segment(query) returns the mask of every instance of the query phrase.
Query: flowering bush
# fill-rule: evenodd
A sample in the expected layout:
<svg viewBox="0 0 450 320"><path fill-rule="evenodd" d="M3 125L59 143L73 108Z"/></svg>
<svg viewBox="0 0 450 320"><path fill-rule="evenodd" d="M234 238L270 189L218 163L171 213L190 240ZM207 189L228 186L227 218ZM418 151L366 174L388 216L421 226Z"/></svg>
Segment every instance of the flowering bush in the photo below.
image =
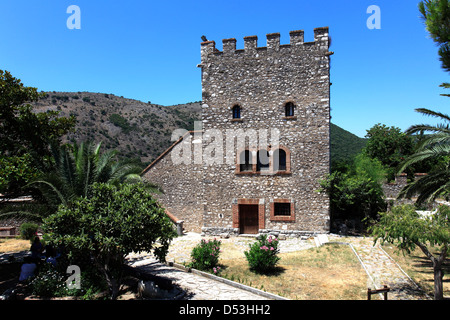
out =
<svg viewBox="0 0 450 320"><path fill-rule="evenodd" d="M221 242L217 239L205 241L207 240L202 239L200 243L192 250L191 255L191 262L189 266L196 269L206 271L212 272L216 274L220 272L220 268L218 265L220 251Z"/></svg>
<svg viewBox="0 0 450 320"><path fill-rule="evenodd" d="M250 269L255 272L262 273L266 273L270 272L274 270L276 265L280 259L277 255L279 253L278 244L278 239L274 238L271 236L267 237L267 235L262 235L257 238L257 242L250 245L250 250L245 252L244 253L249 264Z"/></svg>
<svg viewBox="0 0 450 320"><path fill-rule="evenodd" d="M53 268L47 265L43 265L38 275L30 282L32 289L33 294L42 297L59 297L67 295L67 288L64 275Z"/></svg>

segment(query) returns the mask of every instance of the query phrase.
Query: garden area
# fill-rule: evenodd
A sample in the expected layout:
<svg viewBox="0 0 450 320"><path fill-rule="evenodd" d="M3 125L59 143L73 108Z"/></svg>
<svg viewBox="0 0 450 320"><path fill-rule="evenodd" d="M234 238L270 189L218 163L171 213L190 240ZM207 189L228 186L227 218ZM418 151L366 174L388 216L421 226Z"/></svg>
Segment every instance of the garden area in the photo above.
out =
<svg viewBox="0 0 450 320"><path fill-rule="evenodd" d="M347 246L330 244L317 248L312 248L294 252L280 253L275 250L260 249L261 244L253 240L240 238L222 240L202 240L194 247L184 246L183 237L174 239L174 251L182 247L190 257L186 265L193 267L194 256L204 256L215 257L210 260L204 259L196 263L196 267L233 281L294 300L366 300L367 276L351 249ZM47 281L45 288L42 282L31 282L27 294L35 299L46 298L40 297L35 293L45 293L49 296L59 296L60 300L65 295L78 295L77 299L104 299L109 297L98 294L107 287L97 287L97 292L85 287L88 282L83 279L88 273L82 273L83 288L78 292L71 291L64 292L56 290L57 286L64 287L67 276L58 278L46 268L42 273L45 277L36 277ZM1 265L0 287L3 293L10 286L18 282L21 263L13 262ZM0 254L4 252L30 250L30 240L17 239L0 240ZM116 299L138 299L136 292L136 283L139 279L128 276ZM251 243L257 243L254 247L264 255L253 257L253 269L250 265L244 252L250 250ZM169 247L168 259L172 256ZM208 249L202 251L202 245ZM260 261L264 266L257 266ZM237 239L240 243L236 246ZM90 277L89 281L94 280Z"/></svg>
<svg viewBox="0 0 450 320"><path fill-rule="evenodd" d="M245 257L228 258L224 253L224 258L220 260L223 269L221 276L231 280L294 300L363 300L367 298L367 275L356 257L350 248L344 245L329 244L321 247L286 253L282 253L278 255L280 259L276 267L266 273L252 272Z"/></svg>
<svg viewBox="0 0 450 320"><path fill-rule="evenodd" d="M256 239L241 237L226 239L200 239L197 244L182 238L174 239L174 243L167 256L169 261L181 262L188 267L195 268L238 283L294 300L363 300L367 298L368 277L360 263L350 247L338 244L327 244L316 248L312 244L296 251L279 253L276 238ZM190 252L189 258L179 251ZM302 242L308 242L313 240L302 240Z"/></svg>

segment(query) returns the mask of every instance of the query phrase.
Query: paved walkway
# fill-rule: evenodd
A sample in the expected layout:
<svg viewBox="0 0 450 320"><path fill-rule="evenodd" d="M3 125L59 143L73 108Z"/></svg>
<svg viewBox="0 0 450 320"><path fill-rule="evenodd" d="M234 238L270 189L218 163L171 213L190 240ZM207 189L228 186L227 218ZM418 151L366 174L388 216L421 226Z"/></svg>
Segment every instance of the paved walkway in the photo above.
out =
<svg viewBox="0 0 450 320"><path fill-rule="evenodd" d="M386 285L391 289L388 295L388 300L426 300L431 299L401 268L377 243L374 247L373 238L355 237L347 237L343 239L331 235L330 241L343 241L352 244L369 276L369 281L368 286L372 289L379 289Z"/></svg>
<svg viewBox="0 0 450 320"><path fill-rule="evenodd" d="M329 242L340 242L350 244L354 249L369 277L368 286L372 289L378 289L386 285L392 288L388 295L388 300L413 300L430 299L403 271L390 256L381 249L379 245L373 246L372 238L356 237L347 237L343 238L336 235L328 235ZM250 300L273 299L278 297L265 297L232 285L224 283L199 275L185 272L173 267L158 263L152 256L141 256L131 254L130 259L131 265L161 276L169 278L189 293L186 299L199 300ZM199 243L202 238L199 234L190 233L182 237L176 238L171 245L167 260L181 264L189 261L192 248ZM279 248L281 252L289 252L307 249L315 246L313 241L295 239L280 240ZM255 239L240 237L232 237L228 239L220 239L223 244L230 243L243 251L248 249L248 245Z"/></svg>

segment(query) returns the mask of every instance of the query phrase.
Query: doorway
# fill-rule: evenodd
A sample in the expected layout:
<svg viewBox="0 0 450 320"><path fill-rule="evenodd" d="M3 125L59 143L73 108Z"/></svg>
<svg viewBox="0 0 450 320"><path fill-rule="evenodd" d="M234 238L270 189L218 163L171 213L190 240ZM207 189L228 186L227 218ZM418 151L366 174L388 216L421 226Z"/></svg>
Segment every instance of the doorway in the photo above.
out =
<svg viewBox="0 0 450 320"><path fill-rule="evenodd" d="M258 234L259 230L259 209L258 205L248 204L239 204L239 230L241 234Z"/></svg>

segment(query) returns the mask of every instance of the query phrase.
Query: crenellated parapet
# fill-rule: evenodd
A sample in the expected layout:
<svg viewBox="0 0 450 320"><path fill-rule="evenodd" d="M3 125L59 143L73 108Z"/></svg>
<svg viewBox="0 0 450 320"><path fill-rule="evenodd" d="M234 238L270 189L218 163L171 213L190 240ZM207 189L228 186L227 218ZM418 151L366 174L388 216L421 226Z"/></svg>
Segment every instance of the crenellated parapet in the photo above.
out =
<svg viewBox="0 0 450 320"><path fill-rule="evenodd" d="M269 52L278 52L284 50L288 50L295 48L300 50L305 49L321 51L326 55L330 55L333 53L328 51L330 42L329 39L328 27L314 28L314 41L310 42L304 42L304 30L298 30L290 31L290 43L281 45L280 42L280 33L270 33L266 35L266 47L258 47L258 38L256 35L244 37L244 49L236 49L236 38L222 39L223 51L219 51L216 47L215 41L205 41L201 43L201 53L202 61L204 61L209 54L222 55L230 55L238 53L243 54L254 55L258 52L266 50Z"/></svg>

